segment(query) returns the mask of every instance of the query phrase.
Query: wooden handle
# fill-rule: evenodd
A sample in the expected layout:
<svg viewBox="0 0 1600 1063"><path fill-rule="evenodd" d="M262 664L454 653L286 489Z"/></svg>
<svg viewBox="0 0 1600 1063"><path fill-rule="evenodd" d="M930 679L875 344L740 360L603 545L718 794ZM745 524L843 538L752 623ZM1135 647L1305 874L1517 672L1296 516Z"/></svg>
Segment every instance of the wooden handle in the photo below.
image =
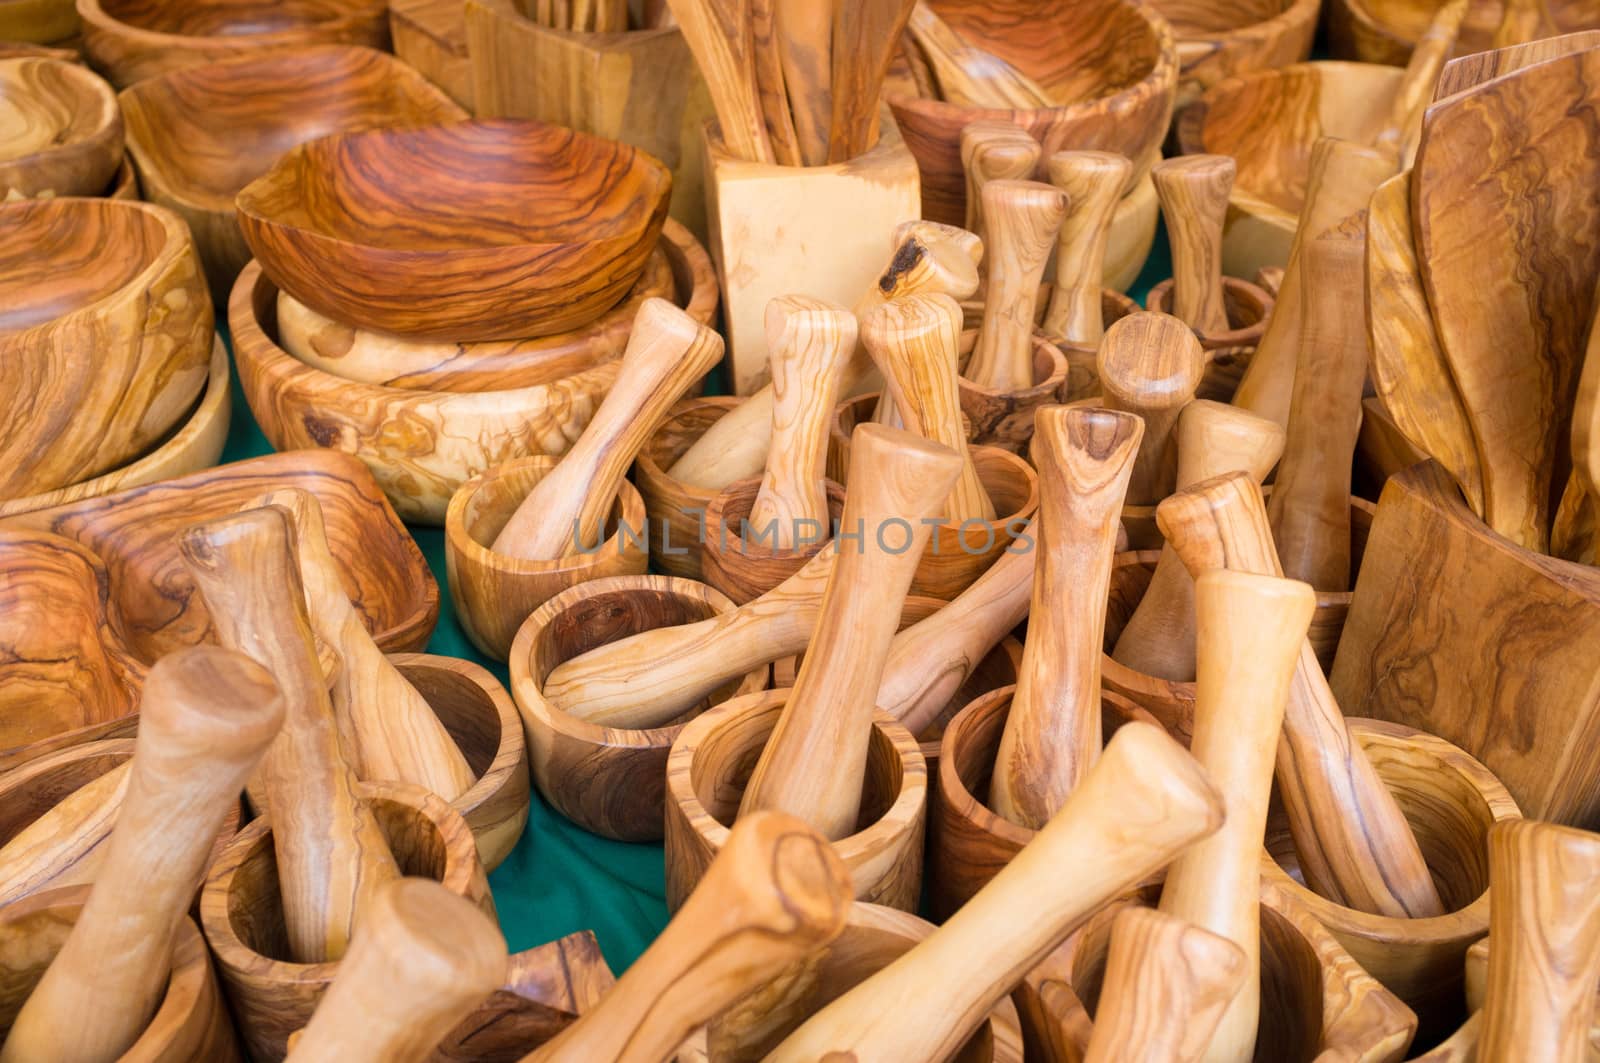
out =
<svg viewBox="0 0 1600 1063"><path fill-rule="evenodd" d="M1503 0L1501 20L1491 41L1491 48L1498 49L1533 41L1560 32L1552 24L1542 0Z"/></svg>
<svg viewBox="0 0 1600 1063"><path fill-rule="evenodd" d="M1286 710L1276 775L1306 882L1323 897L1362 911L1398 917L1420 917L1443 914L1442 903L1404 815L1351 734L1309 642L1303 643ZM1219 568L1281 576L1260 489L1246 474L1233 473L1197 484L1165 500L1157 509L1157 523L1192 575Z"/></svg>
<svg viewBox="0 0 1600 1063"><path fill-rule="evenodd" d="M960 159L965 178L966 202L965 229L986 242L982 193L987 184L994 180L1029 180L1036 174L1043 147L1027 130L1009 120L981 119L965 125L960 132Z"/></svg>
<svg viewBox="0 0 1600 1063"><path fill-rule="evenodd" d="M838 555L824 595L819 620L790 696L754 770L740 806L741 816L765 809L781 810L805 820L830 839L842 839L855 831L878 686L910 582L932 530L931 526L961 469L961 460L949 449L907 433L865 424L852 435L849 488L837 541Z"/></svg>
<svg viewBox="0 0 1600 1063"><path fill-rule="evenodd" d="M17 1016L0 1056L5 1062L48 1059L117 1060L139 1038L166 993L171 967L172 941L200 883L206 861L230 805L284 723L285 704L268 672L241 654L204 646L179 650L159 660L148 674L141 699L139 732L128 785L99 878L69 936Z"/></svg>
<svg viewBox="0 0 1600 1063"><path fill-rule="evenodd" d="M1186 155L1157 162L1151 171L1171 247L1173 266L1173 312L1202 336L1220 335L1230 329L1223 289L1221 258L1223 225L1236 172L1236 161L1229 155Z"/></svg>
<svg viewBox="0 0 1600 1063"><path fill-rule="evenodd" d="M824 1008L787 1038L768 1059L768 1063L810 1063L825 1059L851 1059L863 1063L949 1059L1000 1000L1096 907L1139 882L1193 842L1214 832L1222 821L1222 800L1193 759L1155 725L1131 722L1120 728L1067 804L983 889L916 947Z"/></svg>
<svg viewBox="0 0 1600 1063"><path fill-rule="evenodd" d="M792 114L790 110L780 53L776 6L774 0L744 0L749 13L751 54L757 101L775 161L779 166L800 167L803 163Z"/></svg>
<svg viewBox="0 0 1600 1063"><path fill-rule="evenodd" d="M1162 911L1230 940L1244 953L1246 970L1259 970L1259 861L1273 779L1273 767L1289 689L1315 606L1315 592L1302 582L1236 571L1210 570L1196 580L1198 652L1197 692L1191 751L1223 796L1227 818L1219 831L1180 854L1168 871L1160 906ZM1260 981L1248 979L1225 1009L1207 1054L1217 1060L1249 1060L1255 1047L1260 1007Z"/></svg>
<svg viewBox="0 0 1600 1063"><path fill-rule="evenodd" d="M776 42L803 166L816 166L827 163L832 104L830 88L832 53L833 13L829 5L802 0L776 0L777 19L780 30Z"/></svg>
<svg viewBox="0 0 1600 1063"><path fill-rule="evenodd" d="M1392 105L1388 123L1375 139L1373 146L1396 157L1403 169L1411 165L1420 135L1424 112L1431 102L1439 74L1452 51L1469 6L1469 0L1449 0L1437 9L1427 29L1414 47Z"/></svg>
<svg viewBox="0 0 1600 1063"><path fill-rule="evenodd" d="M944 100L957 105L985 108L1031 110L1053 106L1054 102L1044 89L1009 63L969 43L952 29L924 2L918 2L911 13L906 29L932 69Z"/></svg>
<svg viewBox="0 0 1600 1063"><path fill-rule="evenodd" d="M667 1058L690 1033L788 967L836 937L843 930L852 898L851 877L831 845L805 824L786 814L767 812L740 818L696 889L662 933L594 1009L542 1048L524 1057L523 1063L656 1063Z"/></svg>
<svg viewBox="0 0 1600 1063"><path fill-rule="evenodd" d="M833 50L831 78L831 126L827 162L845 163L871 148L878 141L882 86L911 11L912 0L859 0L849 4L833 4L833 38L842 44Z"/></svg>
<svg viewBox="0 0 1600 1063"><path fill-rule="evenodd" d="M1101 751L1100 660L1103 649L1104 612L1121 509L1144 426L1135 416L1099 409L1046 406L1038 410L1032 455L1039 474L1039 511L1033 533L1037 543L1029 629L1016 689L999 746L989 799L993 810L1023 827L1040 828L1061 808Z"/></svg>
<svg viewBox="0 0 1600 1063"><path fill-rule="evenodd" d="M180 538L179 551L205 601L220 643L261 663L277 682L286 703L285 724L259 767L271 811L278 877L290 952L297 962L316 963L340 958L355 922L378 886L399 874L373 813L356 794L357 781L340 740L324 675L315 655L288 513L273 505L211 520L187 529Z"/></svg>
<svg viewBox="0 0 1600 1063"><path fill-rule="evenodd" d="M882 374L908 429L951 450L960 459L960 476L940 512L956 524L969 520L992 521L997 513L972 463L961 415L957 383L961 310L955 299L943 294L922 294L901 298L873 309L860 321L863 341Z"/></svg>
<svg viewBox="0 0 1600 1063"><path fill-rule="evenodd" d="M1032 339L1039 284L1067 209L1067 195L1050 185L1029 181L996 180L988 183L981 193L987 231L987 292L979 335L965 375L976 385L1002 391L1020 390L1034 385Z"/></svg>
<svg viewBox="0 0 1600 1063"><path fill-rule="evenodd" d="M122 763L72 792L0 847L0 907L48 888L90 883L98 875L106 850L105 842L114 826L129 781L129 763Z"/></svg>
<svg viewBox="0 0 1600 1063"><path fill-rule="evenodd" d="M1068 210L1057 237L1054 285L1043 325L1044 332L1071 345L1096 349L1104 333L1103 286L1105 253L1115 212L1133 171L1129 158L1115 153L1095 151L1062 151L1050 155L1047 164L1050 183L1067 195Z"/></svg>
<svg viewBox="0 0 1600 1063"><path fill-rule="evenodd" d="M708 87L716 114L722 141L733 155L751 162L772 163L776 160L768 137L756 89L753 36L749 6L741 0L665 0Z"/></svg>
<svg viewBox="0 0 1600 1063"><path fill-rule="evenodd" d="M1115 322L1106 332L1096 359L1102 390L1101 402L1106 408L1134 414L1144 422L1143 439L1128 488L1128 502L1136 504L1155 504L1167 495L1175 485L1177 459L1174 432L1182 410L1193 399L1205 372L1206 355L1191 329L1175 316L1139 311Z"/></svg>
<svg viewBox="0 0 1600 1063"><path fill-rule="evenodd" d="M1242 951L1229 940L1162 912L1130 905L1114 918L1099 1004L1083 1063L1116 1063L1120 1060L1160 1060L1169 1063L1202 1063L1226 1007L1248 978L1255 977Z"/></svg>
<svg viewBox="0 0 1600 1063"><path fill-rule="evenodd" d="M334 979L288 1057L291 1063L420 1063L467 1014L507 980L508 950L496 924L471 902L429 879L401 878L379 890Z"/></svg>

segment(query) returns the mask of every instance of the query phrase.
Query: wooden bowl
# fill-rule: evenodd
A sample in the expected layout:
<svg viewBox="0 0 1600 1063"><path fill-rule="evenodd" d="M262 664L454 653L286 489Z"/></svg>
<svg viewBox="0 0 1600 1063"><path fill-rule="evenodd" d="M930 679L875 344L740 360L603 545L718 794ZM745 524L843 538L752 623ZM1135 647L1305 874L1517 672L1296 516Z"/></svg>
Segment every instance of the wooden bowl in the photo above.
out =
<svg viewBox="0 0 1600 1063"><path fill-rule="evenodd" d="M79 64L44 58L0 58L0 115L7 133L0 143L0 200L48 195L65 196L98 195L107 188L123 157L123 121L109 84Z"/></svg>
<svg viewBox="0 0 1600 1063"><path fill-rule="evenodd" d="M759 477L734 482L715 495L705 511L700 553L704 581L740 605L757 598L794 575L832 539L831 527L842 518L846 490L837 482L825 481L829 510L828 527L795 529L796 536L807 541L790 549L775 548L771 534L767 529L751 528L746 532L746 523L762 483Z"/></svg>
<svg viewBox="0 0 1600 1063"><path fill-rule="evenodd" d="M289 1034L304 1026L338 969L338 962L303 964L290 961L269 820L261 818L244 827L213 865L202 891L199 915L242 1039L251 1058L283 1059ZM369 803L403 875L431 877L494 917L494 905L471 832L462 816L436 795L415 786L386 782L359 784L358 791Z"/></svg>
<svg viewBox="0 0 1600 1063"><path fill-rule="evenodd" d="M189 231L173 213L150 205L103 199L54 198L16 202L0 207L0 364L6 365L8 385L0 395L0 497L14 497L58 488L99 474L135 458L185 414L204 386L212 345L213 317Z"/></svg>
<svg viewBox="0 0 1600 1063"><path fill-rule="evenodd" d="M1180 70L1176 106L1179 111L1215 83L1229 77L1278 68L1309 58L1321 0L1247 0L1230 3L1197 3L1193 0L1151 0L1151 6L1171 23L1176 39Z"/></svg>
<svg viewBox="0 0 1600 1063"><path fill-rule="evenodd" d="M1066 355L1046 335L1036 332L1033 336L1033 385L1013 391L1001 391L977 385L963 376L957 378L960 405L971 431L973 441L981 445L996 446L1025 457L1033 434L1035 414L1040 406L1058 402L1060 394L1069 387L1069 365ZM977 342L977 329L962 332L961 349L963 356L969 355Z"/></svg>
<svg viewBox="0 0 1600 1063"><path fill-rule="evenodd" d="M307 305L341 322L402 335L454 342L524 338L568 331L590 324L624 297L641 273L665 220L671 174L659 160L628 145L534 121L498 119L412 129L389 129L339 134L298 145L240 192L235 203L245 238L273 281Z"/></svg>
<svg viewBox="0 0 1600 1063"><path fill-rule="evenodd" d="M0 58L8 59L17 58L44 58L82 64L83 55L73 46L75 41L63 41L61 46L33 43L11 39L0 40ZM16 5L16 0L0 0L0 33L4 32L5 11Z"/></svg>
<svg viewBox="0 0 1600 1063"><path fill-rule="evenodd" d="M666 894L669 910L678 909L726 841L751 773L778 720L790 690L772 690L733 698L689 721L673 744L667 763L665 816ZM927 771L914 738L893 718L875 711L857 831L833 845L851 873L857 899L911 912L917 905L921 887Z"/></svg>
<svg viewBox="0 0 1600 1063"><path fill-rule="evenodd" d="M1230 328L1216 335L1195 334L1207 354L1208 364L1196 393L1196 398L1226 403L1230 402L1263 334L1275 302L1274 297L1255 284L1233 276L1223 276L1224 299ZM1147 297L1147 310L1171 313L1173 281L1169 278L1152 288Z"/></svg>
<svg viewBox="0 0 1600 1063"><path fill-rule="evenodd" d="M617 362L609 362L549 384L508 390L470 393L429 392L358 384L304 365L278 345L276 324L277 287L252 263L242 272L230 298L229 315L242 390L267 438L279 450L319 447L340 449L356 455L370 468L403 518L423 523L442 525L451 496L465 480L506 460L528 454L563 454L584 428L617 374ZM700 323L710 323L717 306L715 275L703 247L681 226L668 222L661 245L672 262L679 305Z"/></svg>
<svg viewBox="0 0 1600 1063"><path fill-rule="evenodd" d="M1419 0L1330 0L1326 12L1329 48L1337 58L1403 66L1409 59L1412 49L1428 27L1437 5ZM1490 49L1503 13L1503 0L1473 0L1463 21L1452 56L1458 57ZM1594 7L1574 0L1548 0L1540 6L1554 24L1558 34L1600 28Z"/></svg>
<svg viewBox="0 0 1600 1063"><path fill-rule="evenodd" d="M698 580L703 576L701 536L707 510L718 493L668 476L667 471L712 424L744 401L734 396L688 397L675 404L635 460L632 478L644 503L649 532L650 563L655 568L669 575Z"/></svg>
<svg viewBox="0 0 1600 1063"><path fill-rule="evenodd" d="M1182 153L1214 153L1235 156L1238 165L1224 231L1223 272L1234 277L1253 277L1260 268L1285 265L1305 198L1312 146L1324 135L1370 144L1387 124L1403 71L1371 64L1311 61L1220 80L1178 116L1174 131Z"/></svg>
<svg viewBox="0 0 1600 1063"><path fill-rule="evenodd" d="M333 43L362 45L385 50L388 44L387 3L372 0L106 0L77 0L85 50L93 66L119 88L186 66L255 53Z"/></svg>
<svg viewBox="0 0 1600 1063"><path fill-rule="evenodd" d="M285 150L301 142L335 132L390 126L412 126L462 119L466 113L419 74L393 57L360 46L316 45L283 52L247 55L176 69L124 89L118 97L127 124L128 142L147 200L173 209L190 225L215 298L223 302L238 273L251 258L235 216L236 193L267 170Z"/></svg>
<svg viewBox="0 0 1600 1063"><path fill-rule="evenodd" d="M130 156L125 153L110 183L103 193L105 198L124 201L136 201L140 199L140 192L136 176Z"/></svg>
<svg viewBox="0 0 1600 1063"><path fill-rule="evenodd" d="M79 19L73 0L0 0L0 40L39 44L53 44L74 38L79 28Z"/></svg>
<svg viewBox="0 0 1600 1063"><path fill-rule="evenodd" d="M509 659L512 689L531 747L534 779L541 794L560 813L589 832L626 842L653 842L662 839L668 753L689 719L730 699L764 690L769 670L764 665L723 686L666 726L645 729L606 727L577 719L543 697L544 681L557 666L589 650L647 630L695 622L734 611L736 605L713 587L671 576L635 575L594 580L561 592L534 611L518 631Z"/></svg>

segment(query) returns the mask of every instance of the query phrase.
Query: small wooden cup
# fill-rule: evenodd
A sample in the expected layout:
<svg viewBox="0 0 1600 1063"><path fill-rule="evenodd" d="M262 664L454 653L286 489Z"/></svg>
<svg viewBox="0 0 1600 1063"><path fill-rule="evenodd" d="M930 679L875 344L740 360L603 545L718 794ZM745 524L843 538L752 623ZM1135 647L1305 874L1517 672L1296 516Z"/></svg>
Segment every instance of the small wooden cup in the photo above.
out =
<svg viewBox="0 0 1600 1063"><path fill-rule="evenodd" d="M1196 334L1209 362L1195 398L1229 403L1261 338L1275 301L1266 291L1253 283L1234 276L1223 276L1224 296L1230 327L1227 331L1211 336ZM1146 304L1147 310L1171 313L1172 282L1170 278L1151 288Z"/></svg>
<svg viewBox="0 0 1600 1063"><path fill-rule="evenodd" d="M644 503L649 530L650 563L665 574L696 580L701 580L703 567L701 538L708 508L718 492L688 484L666 473L709 427L743 401L731 396L685 398L675 405L635 460L632 478Z"/></svg>
<svg viewBox="0 0 1600 1063"><path fill-rule="evenodd" d="M452 496L444 523L448 586L462 627L476 647L498 660L506 660L519 627L537 607L559 592L586 581L611 576L644 574L647 566L644 504L636 489L624 480L606 523L606 539L593 551L570 554L554 561L527 560L496 553L488 547L535 484L559 464L560 459L541 455L510 460L470 479Z"/></svg>
<svg viewBox="0 0 1600 1063"><path fill-rule="evenodd" d="M666 726L646 729L610 728L578 719L556 707L543 694L544 681L557 666L589 650L647 630L695 622L732 611L736 606L713 587L671 576L633 575L596 580L565 590L536 609L518 631L509 660L512 689L532 753L533 777L540 792L561 814L592 833L623 841L652 842L662 839L668 753L689 719L729 699L759 692L766 687L768 669L764 666L721 688Z"/></svg>
<svg viewBox="0 0 1600 1063"><path fill-rule="evenodd" d="M749 778L789 696L787 688L735 697L690 721L673 744L667 763L665 836L667 904L672 911L682 905L726 841ZM857 899L909 911L916 908L921 887L927 771L915 740L899 723L880 711L875 714L857 831L833 845L851 872Z"/></svg>
<svg viewBox="0 0 1600 1063"><path fill-rule="evenodd" d="M1058 402L1060 394L1069 388L1069 362L1063 351L1045 335L1035 331L1033 338L1033 385L1013 391L1002 391L981 386L960 375L957 380L961 410L968 423L973 443L1000 447L1025 457L1033 434L1035 413L1040 406ZM964 358L970 355L977 341L978 329L964 331L961 336L961 353Z"/></svg>
<svg viewBox="0 0 1600 1063"><path fill-rule="evenodd" d="M774 547L766 529L753 528L746 534L744 528L762 483L758 477L734 482L714 497L705 512L705 526L700 546L704 580L741 606L777 586L801 569L832 538L831 525L842 518L845 489L831 480L826 483L830 526L816 530L816 540L788 550Z"/></svg>

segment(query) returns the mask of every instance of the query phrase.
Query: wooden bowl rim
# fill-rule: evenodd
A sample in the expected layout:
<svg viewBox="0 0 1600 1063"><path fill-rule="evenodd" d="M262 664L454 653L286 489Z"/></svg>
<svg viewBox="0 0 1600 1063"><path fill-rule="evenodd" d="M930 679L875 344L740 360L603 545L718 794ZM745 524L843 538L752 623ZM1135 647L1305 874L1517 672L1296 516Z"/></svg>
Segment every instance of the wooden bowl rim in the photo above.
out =
<svg viewBox="0 0 1600 1063"><path fill-rule="evenodd" d="M1039 500L1038 476L1032 465L1024 458L1002 447L984 444L970 447L970 452L977 467L978 478L987 491L1004 477L1026 484L1027 494L1023 503L1010 513L998 514L994 520L969 522L971 527L985 527L994 533L994 539L998 548L1004 550L998 544L1007 527L1013 522L1029 518L1037 512ZM948 542L962 538L961 525L942 523L934 527L931 541ZM924 562L932 555L925 553Z"/></svg>
<svg viewBox="0 0 1600 1063"><path fill-rule="evenodd" d="M151 29L123 21L105 10L102 0L75 0L79 18L97 31L129 41L136 41L149 48L202 49L220 41L233 45L241 43L254 48L284 47L310 43L307 36L333 33L387 19L386 5L373 5L370 9L349 8L326 19L298 24L292 28L247 34L183 34ZM273 7L273 0L259 0L263 7ZM190 4L196 0L183 0Z"/></svg>
<svg viewBox="0 0 1600 1063"><path fill-rule="evenodd" d="M1285 27L1304 21L1315 21L1321 6L1321 0L1289 0L1278 13L1262 20L1244 23L1222 31L1194 33L1182 33L1176 25L1172 27L1180 46L1186 42L1218 42L1224 46L1235 42L1240 38L1248 40L1264 37L1273 38ZM1160 12L1159 5L1152 5Z"/></svg>
<svg viewBox="0 0 1600 1063"><path fill-rule="evenodd" d="M674 404L634 460L635 479L642 495L666 498L678 497L711 499L717 492L695 486L670 476L654 456L655 443L667 427L689 412L704 409L721 409L724 416L743 403L749 396L689 396Z"/></svg>
<svg viewBox="0 0 1600 1063"><path fill-rule="evenodd" d="M1264 289L1250 281L1229 275L1223 275L1222 282L1225 293L1234 293L1234 300L1243 303L1247 300L1261 306L1261 311L1256 320L1246 325L1232 326L1225 331L1212 335L1195 334L1207 352L1208 362L1217 350L1233 347L1250 347L1259 342L1275 304L1275 298ZM1175 281L1170 277L1156 284L1147 294L1146 309L1153 312L1172 313L1168 308Z"/></svg>
<svg viewBox="0 0 1600 1063"><path fill-rule="evenodd" d="M54 142L33 152L0 161L0 168L17 170L70 156L93 159L102 154L121 160L124 122L115 92L105 80L80 63L43 55L0 56L0 82L12 81L11 72L28 66L42 65L49 69L59 69L78 95L72 104L75 116L87 102L98 103L98 114L94 116L95 125L68 140ZM37 93L28 92L23 95L37 100Z"/></svg>
<svg viewBox="0 0 1600 1063"><path fill-rule="evenodd" d="M760 541L745 544L747 549L738 549L738 538L730 540L723 534L727 526L726 511L729 504L753 505L764 477L748 477L735 480L712 495L703 517L703 533L698 546L705 554L715 554L723 566L732 568L735 575L743 578L751 575L751 568L771 563L803 562L815 556L833 539L831 533L821 540L799 548L781 549L769 548ZM824 476L823 483L830 509L843 507L845 494L844 486Z"/></svg>
<svg viewBox="0 0 1600 1063"><path fill-rule="evenodd" d="M1037 398L1042 399L1057 392L1065 382L1070 369L1067 358L1055 339L1036 326L1031 336L1036 361L1042 352L1053 367L1046 378L1039 380L1035 371L1036 382L1028 387L1014 390L1001 390L981 386L958 374L957 382L959 393L986 399L1024 401ZM962 347L966 348L969 333L975 340L980 329L964 329L961 336Z"/></svg>

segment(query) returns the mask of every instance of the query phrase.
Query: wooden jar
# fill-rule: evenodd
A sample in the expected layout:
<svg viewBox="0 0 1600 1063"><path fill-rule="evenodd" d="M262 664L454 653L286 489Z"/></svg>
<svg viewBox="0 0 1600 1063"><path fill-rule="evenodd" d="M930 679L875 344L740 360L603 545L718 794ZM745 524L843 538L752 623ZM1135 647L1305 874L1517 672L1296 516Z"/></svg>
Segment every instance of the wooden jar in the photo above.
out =
<svg viewBox="0 0 1600 1063"><path fill-rule="evenodd" d="M1195 397L1226 403L1230 401L1264 331L1276 300L1257 284L1226 274L1222 279L1224 299L1230 327L1227 331L1214 335L1196 335L1207 355L1208 364ZM1170 277L1150 290L1146 305L1148 310L1171 314L1173 282Z"/></svg>
<svg viewBox="0 0 1600 1063"><path fill-rule="evenodd" d="M635 460L632 478L644 503L649 530L650 563L665 574L698 580L702 578L701 538L708 507L718 493L672 478L666 473L714 422L740 404L741 400L730 396L685 398L675 405Z"/></svg>
<svg viewBox="0 0 1600 1063"><path fill-rule="evenodd" d="M775 548L764 529L752 528L746 535L744 528L761 486L760 477L736 481L714 496L706 511L700 550L704 581L730 598L737 605L745 604L781 584L806 564L832 538L831 525L842 518L845 489L831 480L826 483L830 527L817 529L815 539L792 549Z"/></svg>
<svg viewBox="0 0 1600 1063"><path fill-rule="evenodd" d="M713 588L688 580L669 576L631 575L592 581L563 591L536 609L518 631L509 659L512 689L532 753L533 777L540 792L557 811L589 832L622 841L649 842L662 838L667 756L689 718L730 699L759 692L766 686L768 669L764 666L723 687L668 726L645 729L612 728L577 719L552 704L543 694L544 681L557 666L596 647L652 629L694 622L734 611L734 604Z"/></svg>
<svg viewBox="0 0 1600 1063"><path fill-rule="evenodd" d="M964 376L957 377L960 406L969 428L971 442L996 446L1025 457L1033 432L1035 414L1040 406L1058 402L1071 386L1069 361L1063 350L1042 333L1033 334L1033 385L1014 391L1002 391L978 385ZM969 356L977 341L978 329L964 330L961 336L961 355Z"/></svg>

